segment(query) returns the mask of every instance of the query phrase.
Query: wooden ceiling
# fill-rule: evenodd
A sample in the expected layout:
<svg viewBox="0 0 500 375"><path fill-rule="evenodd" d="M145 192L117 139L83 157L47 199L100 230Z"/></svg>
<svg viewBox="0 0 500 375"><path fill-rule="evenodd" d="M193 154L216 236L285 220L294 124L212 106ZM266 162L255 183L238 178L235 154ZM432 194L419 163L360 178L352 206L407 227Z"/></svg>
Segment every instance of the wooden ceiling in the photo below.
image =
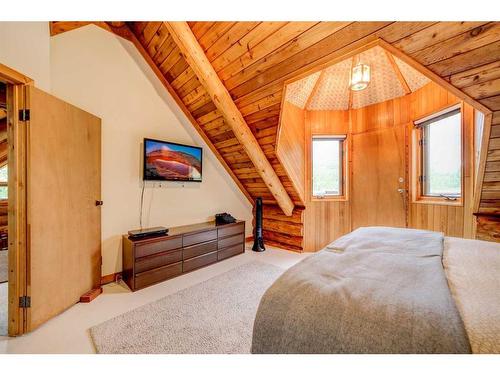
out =
<svg viewBox="0 0 500 375"><path fill-rule="evenodd" d="M396 48L434 73L476 101L483 110L492 110L492 125L484 170L484 183L479 209L483 213L500 214L500 23L496 22L187 22L212 66L233 100L295 205L293 215L289 217L270 207L265 217L267 228L275 234L271 241L297 250L301 249L303 202L274 152L285 83L304 76L351 51L379 38ZM251 200L261 196L268 206L276 205L276 201L242 146L170 35L167 22L98 22L97 24L132 41L236 182L244 194ZM51 22L52 35L81 25L77 23Z"/></svg>

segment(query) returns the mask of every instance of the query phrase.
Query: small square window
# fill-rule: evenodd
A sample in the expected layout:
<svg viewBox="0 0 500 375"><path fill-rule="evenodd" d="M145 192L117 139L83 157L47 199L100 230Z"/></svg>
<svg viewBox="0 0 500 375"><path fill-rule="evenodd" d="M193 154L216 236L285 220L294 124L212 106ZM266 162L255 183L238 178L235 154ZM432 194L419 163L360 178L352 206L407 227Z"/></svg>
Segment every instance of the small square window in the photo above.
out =
<svg viewBox="0 0 500 375"><path fill-rule="evenodd" d="M342 196L344 188L343 173L343 153L345 137L313 137L312 144L312 192L314 197L329 197Z"/></svg>

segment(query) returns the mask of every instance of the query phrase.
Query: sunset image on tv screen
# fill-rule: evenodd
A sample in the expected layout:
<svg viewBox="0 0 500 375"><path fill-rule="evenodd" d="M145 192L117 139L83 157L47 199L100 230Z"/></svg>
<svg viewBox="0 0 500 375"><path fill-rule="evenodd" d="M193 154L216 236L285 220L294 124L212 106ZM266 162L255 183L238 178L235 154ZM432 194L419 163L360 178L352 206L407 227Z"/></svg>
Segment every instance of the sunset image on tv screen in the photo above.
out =
<svg viewBox="0 0 500 375"><path fill-rule="evenodd" d="M202 149L200 148L187 146L164 142L149 140L145 140L145 163L144 178L147 180L169 180L192 181L201 181L202 155Z"/></svg>

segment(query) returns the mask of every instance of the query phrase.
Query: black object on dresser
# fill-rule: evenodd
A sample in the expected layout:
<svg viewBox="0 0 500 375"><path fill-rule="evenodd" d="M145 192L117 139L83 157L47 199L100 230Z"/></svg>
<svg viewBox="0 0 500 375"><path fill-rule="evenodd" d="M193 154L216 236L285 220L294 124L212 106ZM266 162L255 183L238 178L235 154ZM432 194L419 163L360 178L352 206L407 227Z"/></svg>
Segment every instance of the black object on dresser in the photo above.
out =
<svg viewBox="0 0 500 375"><path fill-rule="evenodd" d="M123 235L123 279L133 292L137 290L225 259L244 252L245 234L245 221L237 221L231 224L218 225L214 222L209 222L170 228L168 235L139 239L131 239L127 236Z"/></svg>

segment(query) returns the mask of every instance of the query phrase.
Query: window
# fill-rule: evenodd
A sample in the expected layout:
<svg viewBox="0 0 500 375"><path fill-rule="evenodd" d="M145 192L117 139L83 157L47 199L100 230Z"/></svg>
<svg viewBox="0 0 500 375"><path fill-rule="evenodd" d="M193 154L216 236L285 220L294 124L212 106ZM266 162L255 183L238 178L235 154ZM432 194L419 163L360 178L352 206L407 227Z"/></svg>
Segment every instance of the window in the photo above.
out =
<svg viewBox="0 0 500 375"><path fill-rule="evenodd" d="M8 183L7 185L8 179L8 169L7 165L4 165L6 166L0 167L0 200L4 199L2 200L8 199Z"/></svg>
<svg viewBox="0 0 500 375"><path fill-rule="evenodd" d="M344 145L345 137L317 136L312 139L312 191L314 197L335 197L342 196L344 190L343 186L344 182L343 173L343 163Z"/></svg>
<svg viewBox="0 0 500 375"><path fill-rule="evenodd" d="M453 110L442 113L417 125L421 130L421 138L420 142L421 150L421 159L422 163L420 180L421 184L421 195L432 197L440 197L446 200L454 201L461 197L462 163L461 130L461 114L460 109L453 109Z"/></svg>

